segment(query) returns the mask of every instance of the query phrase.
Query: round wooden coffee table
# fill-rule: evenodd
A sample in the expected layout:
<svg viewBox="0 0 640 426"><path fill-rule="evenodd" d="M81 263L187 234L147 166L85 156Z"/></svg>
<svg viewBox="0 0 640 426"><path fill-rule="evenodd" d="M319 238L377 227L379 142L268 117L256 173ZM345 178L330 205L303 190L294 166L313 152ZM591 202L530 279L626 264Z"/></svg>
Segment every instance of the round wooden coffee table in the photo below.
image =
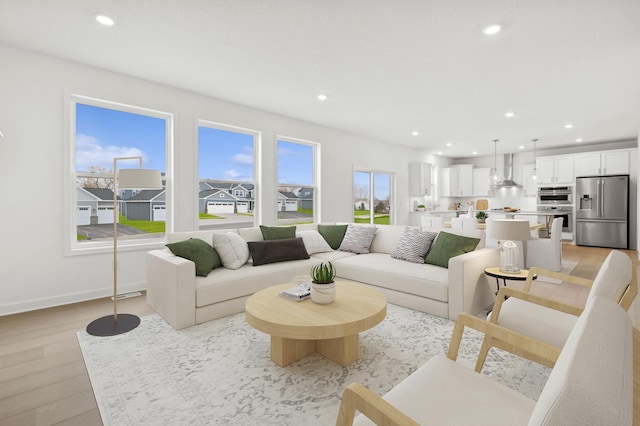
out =
<svg viewBox="0 0 640 426"><path fill-rule="evenodd" d="M370 286L344 280L336 280L336 294L334 302L324 305L315 304L309 299L299 302L280 297L278 293L291 287L290 283L267 288L252 295L245 304L245 316L248 323L256 329L271 335L271 359L280 366L285 366L316 352L345 367L358 359L359 349L359 333L375 326L385 318L387 302L385 296Z"/></svg>

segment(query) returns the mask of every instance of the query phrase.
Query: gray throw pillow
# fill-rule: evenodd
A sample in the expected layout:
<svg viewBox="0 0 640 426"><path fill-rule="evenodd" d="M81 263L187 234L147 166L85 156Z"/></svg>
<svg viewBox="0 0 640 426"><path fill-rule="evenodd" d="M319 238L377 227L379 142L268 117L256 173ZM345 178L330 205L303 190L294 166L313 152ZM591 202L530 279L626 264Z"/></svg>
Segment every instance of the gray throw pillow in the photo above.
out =
<svg viewBox="0 0 640 426"><path fill-rule="evenodd" d="M416 263L425 263L425 257L434 240L438 234L434 232L424 232L417 228L406 227L403 232L396 246L392 252L390 257Z"/></svg>
<svg viewBox="0 0 640 426"><path fill-rule="evenodd" d="M338 250L342 251L351 252L358 254L368 254L374 236L377 231L377 227L371 226L360 226L349 224L346 233Z"/></svg>

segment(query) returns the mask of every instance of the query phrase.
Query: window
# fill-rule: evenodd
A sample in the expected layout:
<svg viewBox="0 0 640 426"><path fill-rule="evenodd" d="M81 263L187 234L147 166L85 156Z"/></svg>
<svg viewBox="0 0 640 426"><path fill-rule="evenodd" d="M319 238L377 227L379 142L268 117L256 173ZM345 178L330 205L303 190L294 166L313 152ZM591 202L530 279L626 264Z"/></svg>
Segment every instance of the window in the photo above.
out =
<svg viewBox="0 0 640 426"><path fill-rule="evenodd" d="M354 223L391 224L392 202L392 187L393 177L390 173L355 170L354 175Z"/></svg>
<svg viewBox="0 0 640 426"><path fill-rule="evenodd" d="M73 126L71 130L71 160L74 173L70 179L71 183L70 201L73 213L68 216L71 237L70 252L76 249L109 247L113 240L113 223L114 219L113 194L114 187L113 176L114 158L139 156L143 158L143 167L160 170L164 177L166 173L168 139L171 133L172 116L166 113L79 96L72 94L70 106ZM119 226L119 244L126 245L132 241L138 244L146 238L164 238L166 213L166 192L164 188L156 190L117 190L117 218ZM117 164L118 169L139 167L139 160L120 160Z"/></svg>
<svg viewBox="0 0 640 426"><path fill-rule="evenodd" d="M259 139L259 132L210 122L200 121L198 129L198 160L199 192L198 196L199 216L199 230L222 228L250 227L254 225L254 216L256 212L256 194L254 181L255 171L255 153Z"/></svg>
<svg viewBox="0 0 640 426"><path fill-rule="evenodd" d="M279 225L291 224L312 223L318 219L314 213L316 211L317 189L317 184L319 180L316 176L317 171L316 160L319 147L316 143L286 138L279 138L277 144L277 168L278 172L277 183L277 221Z"/></svg>

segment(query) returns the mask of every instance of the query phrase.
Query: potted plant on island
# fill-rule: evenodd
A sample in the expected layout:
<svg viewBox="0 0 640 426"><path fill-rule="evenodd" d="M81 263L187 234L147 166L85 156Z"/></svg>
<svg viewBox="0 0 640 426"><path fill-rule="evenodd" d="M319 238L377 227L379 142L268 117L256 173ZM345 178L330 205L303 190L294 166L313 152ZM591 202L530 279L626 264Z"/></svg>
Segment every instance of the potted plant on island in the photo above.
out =
<svg viewBox="0 0 640 426"><path fill-rule="evenodd" d="M416 211L421 211L421 212L426 210L426 209L425 205L421 204L416 206Z"/></svg>
<svg viewBox="0 0 640 426"><path fill-rule="evenodd" d="M323 304L327 304L333 302L336 292L334 279L336 274L335 269L331 262L323 262L319 264L312 266L310 273L312 278L311 289L311 298L314 303Z"/></svg>
<svg viewBox="0 0 640 426"><path fill-rule="evenodd" d="M479 224L480 223L485 223L485 221L488 216L488 214L484 211L478 211L475 216Z"/></svg>

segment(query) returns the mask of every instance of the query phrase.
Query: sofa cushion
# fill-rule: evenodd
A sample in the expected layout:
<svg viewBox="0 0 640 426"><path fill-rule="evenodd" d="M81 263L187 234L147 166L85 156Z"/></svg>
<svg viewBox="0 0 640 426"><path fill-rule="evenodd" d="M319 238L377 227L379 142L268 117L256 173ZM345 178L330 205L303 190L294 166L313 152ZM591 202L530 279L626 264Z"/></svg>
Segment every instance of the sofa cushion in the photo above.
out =
<svg viewBox="0 0 640 426"><path fill-rule="evenodd" d="M327 242L333 250L337 250L340 246L342 242L347 229L349 225L322 225L318 224L318 231L323 237Z"/></svg>
<svg viewBox="0 0 640 426"><path fill-rule="evenodd" d="M449 258L473 251L477 247L480 240L476 238L470 238L442 231L438 235L425 259L426 263L432 264L448 268Z"/></svg>
<svg viewBox="0 0 640 426"><path fill-rule="evenodd" d="M328 252L334 251L327 242L318 231L314 230L307 230L305 231L296 232L296 237L302 238L306 250L309 255L317 253Z"/></svg>
<svg viewBox="0 0 640 426"><path fill-rule="evenodd" d="M263 236L263 240L271 240L286 239L295 238L296 228L295 226L281 227L283 226L268 226L260 225L260 230Z"/></svg>
<svg viewBox="0 0 640 426"><path fill-rule="evenodd" d="M588 296L588 300L594 297L603 297L618 303L631 282L632 276L632 262L628 255L618 250L612 250L603 263L594 281Z"/></svg>
<svg viewBox="0 0 640 426"><path fill-rule="evenodd" d="M190 239L174 243L165 244L173 254L192 261L195 264L196 276L207 276L212 269L222 266L221 260L217 252L209 243L197 238L190 238Z"/></svg>
<svg viewBox="0 0 640 426"><path fill-rule="evenodd" d="M218 253L225 268L234 269L238 269L248 261L250 253L246 241L236 234L231 232L225 233L214 233L213 236L214 247Z"/></svg>
<svg viewBox="0 0 640 426"><path fill-rule="evenodd" d="M262 241L256 241L247 243L252 259L253 266L257 266L272 263L293 260L309 259L309 255L306 250L302 238L290 238L286 239L281 239Z"/></svg>
<svg viewBox="0 0 640 426"><path fill-rule="evenodd" d="M425 263L425 257L432 243L437 235L437 233L422 232L419 228L414 228L406 227L403 232L396 246L391 254L391 257L415 263Z"/></svg>
<svg viewBox="0 0 640 426"><path fill-rule="evenodd" d="M362 226L349 224L346 232L338 250L343 251L352 252L358 254L365 254L369 253L369 249L377 229L375 226Z"/></svg>

